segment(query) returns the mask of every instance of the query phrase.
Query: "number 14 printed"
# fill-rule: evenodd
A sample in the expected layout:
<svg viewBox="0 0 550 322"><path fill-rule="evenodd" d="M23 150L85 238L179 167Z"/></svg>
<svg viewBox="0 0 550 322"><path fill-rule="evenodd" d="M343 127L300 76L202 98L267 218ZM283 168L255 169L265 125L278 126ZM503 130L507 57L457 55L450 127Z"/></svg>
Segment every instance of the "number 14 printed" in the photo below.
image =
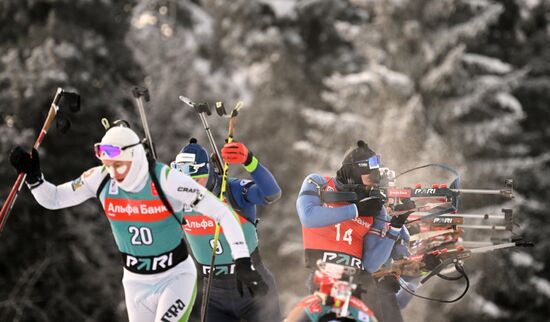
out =
<svg viewBox="0 0 550 322"><path fill-rule="evenodd" d="M335 224L336 230L336 241L338 241L342 240L346 242L350 245L352 244L352 233L354 231L350 228L345 231L343 235L343 237L341 240L341 230L340 225L342 224Z"/></svg>

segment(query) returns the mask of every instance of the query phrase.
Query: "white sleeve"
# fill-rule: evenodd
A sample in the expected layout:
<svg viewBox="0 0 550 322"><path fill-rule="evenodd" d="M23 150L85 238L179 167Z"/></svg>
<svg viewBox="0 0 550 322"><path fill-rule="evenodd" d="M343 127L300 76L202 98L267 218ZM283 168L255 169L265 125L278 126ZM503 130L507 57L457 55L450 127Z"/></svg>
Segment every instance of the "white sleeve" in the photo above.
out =
<svg viewBox="0 0 550 322"><path fill-rule="evenodd" d="M95 197L97 188L105 176L106 172L101 170L101 165L88 170L75 180L56 186L46 180L39 186L31 190L32 194L40 205L48 209L58 209L65 208L77 205L93 197Z"/></svg>
<svg viewBox="0 0 550 322"><path fill-rule="evenodd" d="M167 175L162 174L160 179L160 183L167 196L180 201L185 208L192 207L194 210L219 222L230 245L233 259L236 259L250 256L242 228L235 214L222 202L205 188L197 183L189 176L178 171L170 170ZM178 211L183 206L180 205Z"/></svg>

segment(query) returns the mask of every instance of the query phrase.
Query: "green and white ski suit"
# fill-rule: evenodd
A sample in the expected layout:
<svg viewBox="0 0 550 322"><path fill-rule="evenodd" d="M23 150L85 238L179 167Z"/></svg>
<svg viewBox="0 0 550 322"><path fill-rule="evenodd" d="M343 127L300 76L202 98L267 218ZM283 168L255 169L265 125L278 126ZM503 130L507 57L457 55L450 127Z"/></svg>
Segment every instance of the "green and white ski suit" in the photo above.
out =
<svg viewBox="0 0 550 322"><path fill-rule="evenodd" d="M110 224L118 249L122 255L124 269L123 280L127 308L130 322L171 321L187 321L194 302L197 289L197 272L191 258L188 254L182 231L183 211L192 209L206 215L220 223L229 242L233 259L250 256L240 224L230 210L211 193L188 176L178 171L172 171L168 166L157 162L154 167L161 188L174 210L173 214L166 209L150 176L146 174L133 191L124 191L114 179L109 179L102 189L98 192L101 182L109 175L103 166L91 168L75 180L56 186L47 181L32 190L32 194L43 207L50 209L66 208L77 205L97 195L103 207Z"/></svg>

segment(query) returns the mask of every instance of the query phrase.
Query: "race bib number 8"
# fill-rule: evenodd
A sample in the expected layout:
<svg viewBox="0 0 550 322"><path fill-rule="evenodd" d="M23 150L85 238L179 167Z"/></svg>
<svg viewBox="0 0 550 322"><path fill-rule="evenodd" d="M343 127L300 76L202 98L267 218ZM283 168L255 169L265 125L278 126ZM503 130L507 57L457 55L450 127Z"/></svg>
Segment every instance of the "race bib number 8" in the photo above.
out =
<svg viewBox="0 0 550 322"><path fill-rule="evenodd" d="M218 239L216 250L216 255L219 255L223 253L223 249L222 248L221 243ZM210 241L210 245L213 250L214 247L214 239L211 239Z"/></svg>

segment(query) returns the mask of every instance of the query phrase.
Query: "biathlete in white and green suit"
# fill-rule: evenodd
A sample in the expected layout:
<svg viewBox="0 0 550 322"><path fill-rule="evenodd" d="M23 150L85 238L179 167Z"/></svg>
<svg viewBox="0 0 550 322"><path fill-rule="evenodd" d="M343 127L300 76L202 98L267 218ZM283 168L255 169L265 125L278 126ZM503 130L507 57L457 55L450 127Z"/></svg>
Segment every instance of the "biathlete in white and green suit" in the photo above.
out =
<svg viewBox="0 0 550 322"><path fill-rule="evenodd" d="M235 211L243 230L254 266L269 288L267 292L264 285L251 286L243 291L234 282L234 274L240 265L250 266L250 259L237 259L234 264L228 251L229 245L227 232L224 228L220 234L215 260L214 278L209 299L206 322L237 322L241 321L260 322L282 321L275 281L270 271L263 265L258 248L256 206L269 204L279 199L281 195L281 190L273 176L242 143L234 142L225 145L222 150L222 157L225 162L233 164L242 164L253 180L248 180L233 178L228 178L225 200ZM200 184L216 195L220 196L221 180L220 176L210 169L210 162L207 151L192 138L189 144L184 147L171 164L172 167L190 175ZM199 275L206 278L210 271L211 254L215 230L215 224L213 220L193 211L184 214L187 222L184 230L197 263Z"/></svg>
<svg viewBox="0 0 550 322"><path fill-rule="evenodd" d="M241 259L250 257L241 227L231 211L213 195L188 176L161 163L147 159L145 151L136 133L126 127L117 126L109 129L100 143L95 145L96 156L101 160L103 165L89 169L75 180L56 186L45 180L40 169L38 152L33 150L32 156L16 146L9 159L19 172L27 173L26 181L34 196L41 205L49 209L59 209L77 205L92 197L99 198L109 221L118 249L122 255L123 267L123 283L129 322L174 321L187 321L197 293L197 271L183 239L182 222L184 209L192 209L220 222L229 241L232 258ZM262 283L261 277L250 267L241 266L236 276L246 285Z"/></svg>

